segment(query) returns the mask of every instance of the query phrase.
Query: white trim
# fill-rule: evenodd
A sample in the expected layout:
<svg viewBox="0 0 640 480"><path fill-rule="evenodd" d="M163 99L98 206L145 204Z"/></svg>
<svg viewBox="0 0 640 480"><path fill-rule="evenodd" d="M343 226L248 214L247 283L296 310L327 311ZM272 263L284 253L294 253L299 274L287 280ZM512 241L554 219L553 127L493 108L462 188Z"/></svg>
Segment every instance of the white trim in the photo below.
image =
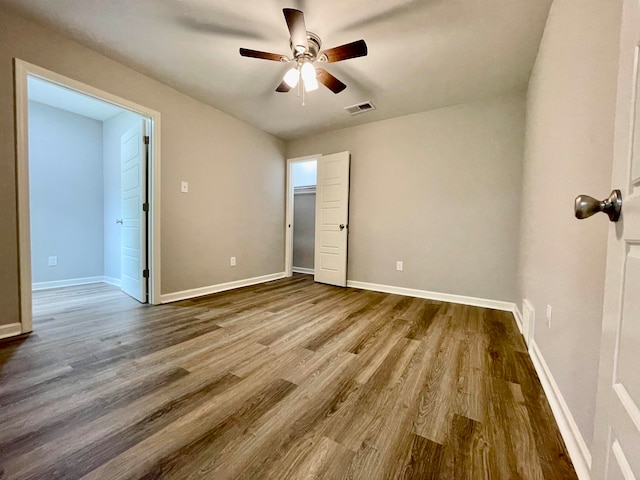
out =
<svg viewBox="0 0 640 480"><path fill-rule="evenodd" d="M516 323L520 333L521 335L523 332L523 320L522 315L519 308L518 308L517 304L514 303L512 312L516 321Z"/></svg>
<svg viewBox="0 0 640 480"><path fill-rule="evenodd" d="M119 106L148 118L150 122L150 136L149 189L148 196L150 205L149 220L149 267L151 274L149 289L149 304L160 304L161 280L160 262L161 258L160 246L161 218L160 203L161 199L160 156L161 134L161 116L159 112L38 66L15 58L15 86L16 158L18 212L20 308L20 316L23 332L32 331L32 304L31 293L32 289L30 247L30 229L28 155L28 97L27 76L30 75Z"/></svg>
<svg viewBox="0 0 640 480"><path fill-rule="evenodd" d="M525 340L525 344L529 347L531 343L534 338L535 322L535 310L532 303L528 299L523 299L522 303L523 307L523 319L522 317L523 335Z"/></svg>
<svg viewBox="0 0 640 480"><path fill-rule="evenodd" d="M11 323L13 324L0 325L0 339L8 338L19 335L27 332L23 332L21 323Z"/></svg>
<svg viewBox="0 0 640 480"><path fill-rule="evenodd" d="M640 430L640 410L634 400L629 393L622 383L617 383L613 385L613 389L617 396L624 409L632 421L636 430Z"/></svg>
<svg viewBox="0 0 640 480"><path fill-rule="evenodd" d="M167 303L188 299L234 289L285 278L285 272L279 272L277 273L230 282L187 290L161 295L161 303Z"/></svg>
<svg viewBox="0 0 640 480"><path fill-rule="evenodd" d="M293 225L294 213L293 209L294 201L294 189L292 181L292 174L293 164L305 161L313 160L317 160L323 156L320 154L291 158L286 160L286 186L285 217L285 258L284 273L286 277L291 277L293 273Z"/></svg>
<svg viewBox="0 0 640 480"><path fill-rule="evenodd" d="M150 273L148 288L148 302L152 305L161 304L161 197L161 120L160 113L152 114L146 113L150 119L148 133L151 140L149 147L149 158L147 163L148 173L148 201L150 206L148 220L148 256L149 262L147 267Z"/></svg>
<svg viewBox="0 0 640 480"><path fill-rule="evenodd" d="M121 287L121 280L113 277L105 276L104 276L102 281L105 283L115 286L119 288Z"/></svg>
<svg viewBox="0 0 640 480"><path fill-rule="evenodd" d="M590 479L590 474L592 458L591 454L553 376L545 360L534 339L531 342L529 351L535 368L543 388L552 410L579 479L584 480Z"/></svg>
<svg viewBox="0 0 640 480"><path fill-rule="evenodd" d="M301 267L294 267L296 266L292 267L292 271L295 273L307 274L314 275L314 269L307 268Z"/></svg>
<svg viewBox="0 0 640 480"><path fill-rule="evenodd" d="M18 243L19 279L20 313L20 319L22 327L22 332L32 331L32 291L31 268L30 214L29 181L28 143L28 114L27 65L16 58L15 63L15 92L16 154L17 191L18 211Z"/></svg>
<svg viewBox="0 0 640 480"><path fill-rule="evenodd" d="M89 284L96 283L101 283L105 282L105 276L96 276L94 277L88 277L69 279L53 281L41 282L36 282L32 284L32 290L36 291L57 288Z"/></svg>
<svg viewBox="0 0 640 480"><path fill-rule="evenodd" d="M95 283L106 283L118 287L122 286L120 280L112 277L104 276L96 276L92 277L85 277L43 282L36 282L32 283L32 290L35 291L66 287L83 285Z"/></svg>
<svg viewBox="0 0 640 480"><path fill-rule="evenodd" d="M627 459L617 439L613 443L611 449L614 454L616 458L617 463L623 475L624 479L634 479L636 478L632 468Z"/></svg>
<svg viewBox="0 0 640 480"><path fill-rule="evenodd" d="M353 281L347 280L347 287L356 288L375 291L428 299L480 307L512 312L514 311L514 303L487 299L435 292L393 286Z"/></svg>

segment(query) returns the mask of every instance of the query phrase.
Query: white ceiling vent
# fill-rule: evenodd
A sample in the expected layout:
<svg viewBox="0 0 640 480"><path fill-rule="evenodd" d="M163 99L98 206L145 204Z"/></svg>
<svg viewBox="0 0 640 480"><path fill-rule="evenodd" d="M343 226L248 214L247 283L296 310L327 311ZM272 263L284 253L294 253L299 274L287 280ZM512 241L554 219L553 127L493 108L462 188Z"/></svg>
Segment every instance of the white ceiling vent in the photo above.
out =
<svg viewBox="0 0 640 480"><path fill-rule="evenodd" d="M351 115L355 115L376 109L376 107L369 101L367 101L362 103L350 106L343 108Z"/></svg>

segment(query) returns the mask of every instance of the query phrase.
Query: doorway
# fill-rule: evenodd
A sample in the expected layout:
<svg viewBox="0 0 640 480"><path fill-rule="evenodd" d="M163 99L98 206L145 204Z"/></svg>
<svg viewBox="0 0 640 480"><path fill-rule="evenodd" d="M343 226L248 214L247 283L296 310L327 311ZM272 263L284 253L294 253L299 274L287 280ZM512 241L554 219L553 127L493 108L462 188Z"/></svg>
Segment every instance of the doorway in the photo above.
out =
<svg viewBox="0 0 640 480"><path fill-rule="evenodd" d="M147 300L133 289L126 288L127 278L122 271L123 257L123 210L122 187L125 174L122 170L124 150L123 136L131 131L138 133L144 117L113 105L64 88L30 75L28 79L30 225L31 232L32 283L34 291L99 282L103 282L122 287L124 291L143 303ZM142 177L140 183L146 185L146 173L135 170L134 175ZM137 215L136 224L143 218ZM146 269L146 253L143 262Z"/></svg>
<svg viewBox="0 0 640 480"><path fill-rule="evenodd" d="M346 151L328 155L316 155L287 160L286 232L285 259L285 276L292 276L295 267L302 271L299 265L294 265L294 243L296 231L295 221L296 185L301 200L303 192L310 190L309 183L315 183L315 219L312 246L310 240L305 240L307 250L313 251L313 273L315 281L342 287L347 287L347 259L350 169L350 153ZM305 232L305 239L309 238L309 232ZM306 205L308 210L312 205ZM309 180L308 176L315 177Z"/></svg>
<svg viewBox="0 0 640 480"><path fill-rule="evenodd" d="M292 269L293 273L314 274L315 248L316 189L317 159L293 163L293 184L294 188L293 215L293 242Z"/></svg>
<svg viewBox="0 0 640 480"><path fill-rule="evenodd" d="M17 156L20 264L21 330L24 334L32 330L32 290L100 281L125 287L126 273L137 269L144 288L129 294L141 302L159 303L159 131L159 113L28 63L16 59ZM124 195L131 193L131 181L135 178L138 183L135 211L136 227L130 230L138 235L135 239L123 228L128 224L122 220L127 215ZM138 245L138 264L131 269L131 249L124 248L134 243ZM69 147L57 159L51 148ZM136 169L131 168L132 162L123 165L133 158ZM30 134L43 136L38 139L30 138ZM130 190L125 192L125 182ZM47 136L47 124L51 131Z"/></svg>
<svg viewBox="0 0 640 480"><path fill-rule="evenodd" d="M286 232L285 272L287 277L297 273L314 274L315 240L315 223L317 162L321 155L296 158L287 160L287 193L286 216L287 227Z"/></svg>

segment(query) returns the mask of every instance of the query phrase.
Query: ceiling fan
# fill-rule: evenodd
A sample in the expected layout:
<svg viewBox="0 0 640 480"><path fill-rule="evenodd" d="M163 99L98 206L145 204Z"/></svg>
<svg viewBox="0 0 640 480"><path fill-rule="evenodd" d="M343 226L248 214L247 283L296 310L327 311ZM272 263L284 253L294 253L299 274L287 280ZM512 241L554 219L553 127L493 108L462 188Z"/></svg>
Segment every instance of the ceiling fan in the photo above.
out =
<svg viewBox="0 0 640 480"><path fill-rule="evenodd" d="M368 55L367 45L363 39L326 50L321 51L321 40L317 35L306 30L304 15L302 11L296 9L284 8L283 12L290 34L291 57L283 55L248 49L240 48L240 55L255 58L281 62L294 63L293 67L286 73L280 85L276 88L276 92L287 92L299 85L301 78L305 93L316 90L319 82L337 94L345 89L346 85L324 69L314 66L315 62L324 63L331 63Z"/></svg>

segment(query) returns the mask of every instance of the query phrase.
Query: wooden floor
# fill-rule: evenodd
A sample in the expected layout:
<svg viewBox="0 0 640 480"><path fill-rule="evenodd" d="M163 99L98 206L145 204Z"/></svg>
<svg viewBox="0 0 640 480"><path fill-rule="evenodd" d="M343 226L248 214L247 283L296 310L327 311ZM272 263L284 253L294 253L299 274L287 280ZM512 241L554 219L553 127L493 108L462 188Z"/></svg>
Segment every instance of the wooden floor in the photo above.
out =
<svg viewBox="0 0 640 480"><path fill-rule="evenodd" d="M511 313L312 283L309 276L297 275L289 279L157 307L142 306L113 287L100 284L35 293L35 331L29 338L0 342L0 477L10 479L109 478L307 479L568 479L577 478Z"/></svg>

